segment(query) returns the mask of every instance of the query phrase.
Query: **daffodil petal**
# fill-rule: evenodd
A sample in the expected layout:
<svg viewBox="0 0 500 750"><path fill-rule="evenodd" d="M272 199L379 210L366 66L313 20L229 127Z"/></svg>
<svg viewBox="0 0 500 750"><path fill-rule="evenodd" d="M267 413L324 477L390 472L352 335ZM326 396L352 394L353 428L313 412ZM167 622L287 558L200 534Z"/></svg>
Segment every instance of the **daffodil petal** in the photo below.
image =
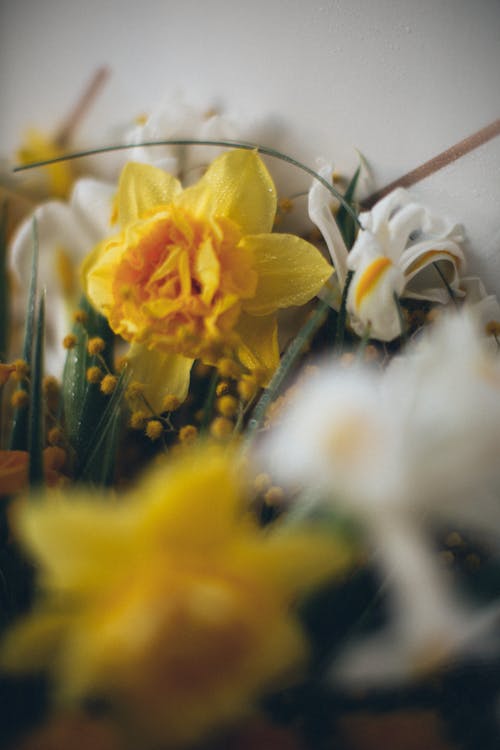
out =
<svg viewBox="0 0 500 750"><path fill-rule="evenodd" d="M263 162L255 151L235 150L224 154L214 160L198 183L186 189L176 202L199 217L219 216L229 218L237 224L243 234L253 234L271 231L274 221L277 202L275 186Z"/></svg>
<svg viewBox="0 0 500 750"><path fill-rule="evenodd" d="M279 364L279 351L278 344L277 323L274 315L254 317L243 312L240 316L236 330L242 341L238 350L239 359L245 367L252 371L257 368L265 370L271 376Z"/></svg>
<svg viewBox="0 0 500 750"><path fill-rule="evenodd" d="M188 391L191 371L193 360L177 354L161 352L157 350L150 350L141 344L133 344L127 356L127 360L131 369L131 378L144 384L144 393L147 400L156 412L161 412L164 398L168 395L176 396L180 401L184 401Z"/></svg>
<svg viewBox="0 0 500 750"><path fill-rule="evenodd" d="M30 549L40 562L43 575L50 579L52 589L60 591L77 586L80 591L95 589L104 579L109 580L107 570L97 570L96 558L105 556L109 559L118 559L126 552L130 556L130 540L134 538L135 522L133 511L116 514L114 507L95 494L92 505L82 501L76 492L70 504L63 496L55 495L53 501L42 506L42 502L19 506L18 513L14 516L16 533ZM94 553L89 555L89 539Z"/></svg>
<svg viewBox="0 0 500 750"><path fill-rule="evenodd" d="M119 222L123 226L141 217L145 211L158 205L171 203L182 190L180 183L175 177L151 165L131 162L124 167L120 176L118 195L118 216Z"/></svg>
<svg viewBox="0 0 500 750"><path fill-rule="evenodd" d="M256 564L256 554L252 556L254 566L258 565L270 585L275 585L279 589L287 588L291 595L299 594L318 584L338 577L352 564L354 557L354 549L343 540L311 527L299 532L290 533L284 530L280 533L268 538L260 551L261 554ZM276 565L276 561L281 561L281 566ZM236 569L238 560L233 563Z"/></svg>
<svg viewBox="0 0 500 750"><path fill-rule="evenodd" d="M49 664L53 654L58 648L60 640L64 633L70 620L67 615L47 612L38 614L36 618L25 619L17 624L16 628L7 634L0 650L0 668L20 673L43 669Z"/></svg>
<svg viewBox="0 0 500 750"><path fill-rule="evenodd" d="M104 241L96 245L83 262L81 270L82 285L85 293L91 302L102 314L106 314L113 302L113 276L116 265L123 254L123 247L118 244L113 245L109 242Z"/></svg>
<svg viewBox="0 0 500 750"><path fill-rule="evenodd" d="M332 273L332 267L315 247L299 237L285 234L248 235L240 242L240 246L250 250L254 256L255 269L258 275L257 289L254 297L244 301L244 309L254 315L266 315L279 309L306 303L319 292Z"/></svg>

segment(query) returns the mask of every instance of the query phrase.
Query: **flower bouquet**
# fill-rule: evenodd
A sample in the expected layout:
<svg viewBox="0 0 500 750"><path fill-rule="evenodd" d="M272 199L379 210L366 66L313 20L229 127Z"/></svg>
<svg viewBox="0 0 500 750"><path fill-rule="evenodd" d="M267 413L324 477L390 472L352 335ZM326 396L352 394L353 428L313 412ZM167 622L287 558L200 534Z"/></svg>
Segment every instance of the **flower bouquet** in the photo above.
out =
<svg viewBox="0 0 500 750"><path fill-rule="evenodd" d="M0 576L2 746L21 749L314 748L497 748L497 705L499 684L499 547L500 307L478 278L467 276L464 229L420 204L399 184L377 200L366 195L367 166L363 159L354 175L338 176L327 162L315 170L265 145L237 140L232 126L216 113L162 110L123 130L117 146L74 154L68 137L50 140L32 136L20 156L32 176L10 184L2 215L0 369L2 412L0 463L1 525ZM305 191L292 195L271 176L276 158L307 177ZM95 167L105 150L114 154L105 181Z"/></svg>

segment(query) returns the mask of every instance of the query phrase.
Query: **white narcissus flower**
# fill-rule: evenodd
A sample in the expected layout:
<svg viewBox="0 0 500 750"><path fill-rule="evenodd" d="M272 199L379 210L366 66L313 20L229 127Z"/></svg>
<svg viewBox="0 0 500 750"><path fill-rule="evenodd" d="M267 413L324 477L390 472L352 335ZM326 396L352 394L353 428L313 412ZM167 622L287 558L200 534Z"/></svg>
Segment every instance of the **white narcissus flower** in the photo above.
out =
<svg viewBox="0 0 500 750"><path fill-rule="evenodd" d="M500 516L498 446L500 442L500 362L486 345L471 313L446 317L384 372L359 365L347 370L335 363L325 365L316 377L311 377L287 413L263 441L257 457L283 486L307 488L308 499L314 491L317 497L356 519L365 532L387 579L393 622L381 636L345 651L335 667L335 676L357 682L403 681L465 648L487 648L487 629L500 619L500 609L496 604L479 612L463 601L447 579L425 535L429 528L457 527L468 531L500 551Z"/></svg>
<svg viewBox="0 0 500 750"><path fill-rule="evenodd" d="M47 291L45 363L46 371L57 376L62 374L66 353L61 342L71 327L71 318L82 292L79 279L79 267L82 260L95 244L112 231L111 220L116 186L90 178L82 178L75 183L68 203L52 201L39 205L35 210L20 226L11 243L9 259L15 282L15 313L21 321L25 314L30 282L34 239L33 225L35 221L38 244L38 287Z"/></svg>
<svg viewBox="0 0 500 750"><path fill-rule="evenodd" d="M348 268L355 272L349 289L347 308L354 327L358 333L370 332L371 337L389 342L401 334L401 323L395 296L445 303L450 299L449 292L433 264L440 262L440 269L454 293L461 296L459 288L459 272L463 271L465 260L463 252L459 244L463 239L461 228L432 215L427 209L414 201L406 190L398 188L376 204L371 211L361 213L359 218L363 229L359 231L356 241L348 257Z"/></svg>
<svg viewBox="0 0 500 750"><path fill-rule="evenodd" d="M140 116L133 122L129 122L113 129L106 139L119 144L137 144L134 148L108 153L91 155L85 158L84 163L86 170L105 179L117 180L125 162L135 161L156 166L177 177L186 185L197 181L206 167L224 148L207 145L197 145L189 146L168 144L164 145L144 146L139 144L175 139L212 140L233 140L244 137L245 139L255 137L255 129L259 127L255 122L244 127L242 121L234 122L228 117L209 108L202 109L190 106L178 97L155 108L149 114Z"/></svg>
<svg viewBox="0 0 500 750"><path fill-rule="evenodd" d="M461 227L445 222L414 201L406 190L398 188L380 201L370 211L359 214L361 228L352 249L349 253L331 211L331 194L316 180L309 192L309 215L323 235L335 267L340 288L343 288L349 270L354 272L348 293L347 308L354 328L360 336L369 331L370 337L384 341L392 340L401 334L401 324L395 296L435 302L444 304L450 300L449 292L433 263L437 263L448 284L457 296L462 296L458 276L464 272L465 260L460 244L463 239ZM321 176L328 179L332 169L325 167L320 170Z"/></svg>
<svg viewBox="0 0 500 750"><path fill-rule="evenodd" d="M211 109L203 111L190 107L183 102L176 100L153 111L142 124L138 124L124 134L124 142L137 144L168 139L235 140L238 136L237 130L226 117ZM207 145L185 146L167 145L163 146L145 147L139 145L128 153L128 160L151 164L179 177L184 184L189 184L198 180L206 167L223 149Z"/></svg>

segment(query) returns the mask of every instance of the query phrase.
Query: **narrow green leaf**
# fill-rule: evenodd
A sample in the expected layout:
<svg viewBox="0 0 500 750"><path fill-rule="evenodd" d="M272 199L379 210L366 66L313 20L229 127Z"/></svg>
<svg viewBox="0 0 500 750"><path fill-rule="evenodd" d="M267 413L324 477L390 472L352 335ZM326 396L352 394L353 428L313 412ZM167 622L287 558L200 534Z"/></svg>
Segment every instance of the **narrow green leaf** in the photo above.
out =
<svg viewBox="0 0 500 750"><path fill-rule="evenodd" d="M97 426L110 400L100 390L98 384L90 384L85 377L88 368L99 364L95 357L88 354L87 349L88 339L95 336L102 338L105 343L104 358L108 367L112 370L114 336L107 323L106 319L94 310L86 299L82 298L79 308L87 314L87 321L84 329L81 323L75 324L73 331L78 340L76 346L68 351L63 378L63 397L64 415L67 435L73 450L73 459L75 476L79 476L85 461L85 457L91 448Z"/></svg>
<svg viewBox="0 0 500 750"><path fill-rule="evenodd" d="M356 213L343 195L324 178L305 164L290 156L273 148L246 141L199 139L184 138L178 139L169 139L149 141L133 144L119 144L75 152L58 157L16 166L12 171L20 172L30 169L89 156L140 147L163 146L167 145L186 146L205 146L222 147L246 150L257 151L263 155L278 159L293 166L311 176L318 181L344 206L346 211L351 214L354 222L359 225L359 221Z"/></svg>
<svg viewBox="0 0 500 750"><path fill-rule="evenodd" d="M217 384L219 379L219 374L217 370L214 370L211 377L207 396L203 408L203 415L200 427L200 432L205 434L208 429L210 422L212 418L215 401Z"/></svg>
<svg viewBox="0 0 500 750"><path fill-rule="evenodd" d="M108 398L108 402L97 424L89 442L88 450L81 463L82 467L78 479L98 485L110 485L113 479L117 446L121 430L122 413L121 406L123 395L129 380L129 373L122 371L114 391Z"/></svg>
<svg viewBox="0 0 500 750"><path fill-rule="evenodd" d="M7 274L7 201L5 200L2 205L0 219L0 361L5 361L7 356L8 349L9 325L9 288Z"/></svg>
<svg viewBox="0 0 500 750"><path fill-rule="evenodd" d="M354 243L356 232L356 222L354 221L352 213L347 211L344 204L342 204L337 214L336 219L345 243L349 250ZM359 165L348 186L344 195L345 201L352 207L352 211L356 210L353 205L355 192L360 174L361 167Z"/></svg>
<svg viewBox="0 0 500 750"><path fill-rule="evenodd" d="M433 262L433 265L439 276L450 297L451 302L452 301L456 308L458 307L457 296L455 292L447 280L445 275L440 267L439 262Z"/></svg>
<svg viewBox="0 0 500 750"><path fill-rule="evenodd" d="M268 408L278 393L286 377L307 344L324 321L330 306L329 300L320 300L315 309L299 331L296 337L292 340L282 358L279 366L266 389L255 406L251 418L248 423L246 431L248 440L252 438L263 422Z"/></svg>
<svg viewBox="0 0 500 750"><path fill-rule="evenodd" d="M31 381L31 389L29 413L28 448L30 456L29 473L29 480L31 485L37 485L42 483L44 478L43 459L44 433L44 404L42 392L44 343L45 333L45 294L42 294L39 304L33 347L33 355L30 363Z"/></svg>
<svg viewBox="0 0 500 750"><path fill-rule="evenodd" d="M347 318L347 298L349 289L354 273L351 269L347 274L342 294L342 298L338 316L335 342L336 349L338 354L342 353L343 349Z"/></svg>
<svg viewBox="0 0 500 750"><path fill-rule="evenodd" d="M38 235L36 219L33 219L33 246L32 261L30 285L28 299L25 330L22 354L22 358L29 364L32 360L36 308L38 269ZM15 410L13 417L12 429L10 439L9 446L11 450L28 450L29 432L29 411L25 408L20 408ZM23 382L19 387L27 392L29 389Z"/></svg>

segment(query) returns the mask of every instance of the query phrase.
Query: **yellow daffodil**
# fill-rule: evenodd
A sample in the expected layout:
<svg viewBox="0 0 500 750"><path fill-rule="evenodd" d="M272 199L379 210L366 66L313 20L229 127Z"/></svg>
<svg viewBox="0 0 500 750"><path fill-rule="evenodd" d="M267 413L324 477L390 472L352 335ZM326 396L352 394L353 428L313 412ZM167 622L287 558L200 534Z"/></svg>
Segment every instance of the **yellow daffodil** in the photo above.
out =
<svg viewBox="0 0 500 750"><path fill-rule="evenodd" d="M209 446L179 456L176 463L160 465L118 504L90 493L64 497L60 491L19 508L16 527L19 536L38 564L42 593L37 609L12 631L3 646L3 666L11 670L50 669L59 689L60 697L70 704L86 697L104 700L132 736L141 737L141 746L178 746L190 742L251 711L261 694L295 678L307 655L307 642L291 607L299 596L341 570L349 560L347 550L321 533L303 529L267 531L259 527L244 505L244 489L236 455Z"/></svg>
<svg viewBox="0 0 500 750"><path fill-rule="evenodd" d="M220 357L235 356L246 367L272 373L279 361L276 314L279 309L307 303L321 288L333 271L316 248L298 237L286 234L271 234L276 208L276 191L270 175L256 152L233 151L216 158L198 183L183 190L176 178L151 165L128 163L121 174L117 202L121 232L99 244L85 262L83 272L86 293L96 308L107 317L113 330L132 344L131 355L132 366L154 373L158 382L148 395L158 400L168 393L185 398L192 361L198 358L215 365Z"/></svg>

